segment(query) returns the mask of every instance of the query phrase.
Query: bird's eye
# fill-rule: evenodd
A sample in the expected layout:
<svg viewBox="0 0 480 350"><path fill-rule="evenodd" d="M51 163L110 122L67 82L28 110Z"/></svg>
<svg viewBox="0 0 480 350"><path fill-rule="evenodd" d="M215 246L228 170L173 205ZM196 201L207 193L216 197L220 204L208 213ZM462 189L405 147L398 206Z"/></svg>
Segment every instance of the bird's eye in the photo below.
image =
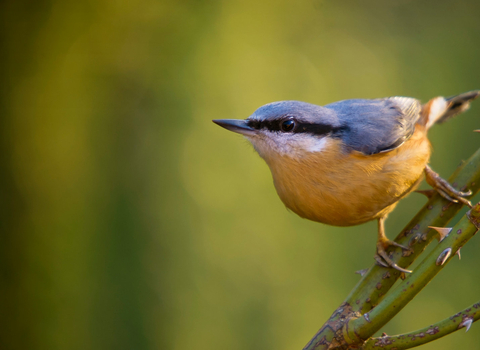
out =
<svg viewBox="0 0 480 350"><path fill-rule="evenodd" d="M293 120L289 119L282 122L281 126L281 130L285 132L290 132L294 129L295 125L295 122Z"/></svg>

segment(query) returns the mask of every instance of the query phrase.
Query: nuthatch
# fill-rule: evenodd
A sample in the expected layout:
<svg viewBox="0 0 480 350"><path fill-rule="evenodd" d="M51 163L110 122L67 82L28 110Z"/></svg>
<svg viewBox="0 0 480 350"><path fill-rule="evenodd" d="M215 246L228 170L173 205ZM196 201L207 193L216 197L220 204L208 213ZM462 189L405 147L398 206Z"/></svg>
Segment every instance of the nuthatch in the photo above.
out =
<svg viewBox="0 0 480 350"><path fill-rule="evenodd" d="M380 99L357 99L341 101L322 106L296 101L284 101L271 103L261 107L245 120L212 120L217 124L231 131L244 135L253 145L255 149L266 162L271 170L276 191L286 207L303 218L335 226L350 226L378 219L378 238L375 258L379 264L396 268L401 271L410 272L399 267L387 256L386 247L393 245L408 249L386 238L384 230L384 221L400 199L416 189L425 173L427 182L442 196L451 201L471 205L465 197L472 193L457 191L428 166L431 148L426 132L433 124L442 122L468 109L470 102L480 95L480 91L473 91L448 98L437 97L422 106L417 99L405 97L392 97Z"/></svg>

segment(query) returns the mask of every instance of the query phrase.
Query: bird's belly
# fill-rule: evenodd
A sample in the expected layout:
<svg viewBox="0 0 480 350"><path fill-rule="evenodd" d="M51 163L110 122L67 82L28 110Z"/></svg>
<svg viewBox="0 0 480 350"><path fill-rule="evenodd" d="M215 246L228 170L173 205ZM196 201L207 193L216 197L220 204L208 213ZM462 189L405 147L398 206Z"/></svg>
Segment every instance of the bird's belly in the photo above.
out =
<svg viewBox="0 0 480 350"><path fill-rule="evenodd" d="M393 210L399 199L414 190L419 181L414 181L410 187L405 187L403 192L398 191L392 192L388 186L378 186L367 188L370 183L366 182L362 182L361 186L355 187L355 181L348 185L344 183L338 184L343 188L336 191L328 190L314 186L308 186L301 190L302 194L297 197L277 187L277 191L285 205L301 217L314 221L336 226L350 226L364 223L377 218L383 217ZM422 179L420 174L417 180Z"/></svg>
<svg viewBox="0 0 480 350"><path fill-rule="evenodd" d="M284 203L288 208L304 218L336 226L349 226L363 223L378 218L386 216L395 206L397 201L415 189L421 180L424 168L428 161L430 153L430 144L422 132L422 135L415 135L401 147L390 152L367 156L359 153L342 154L340 150L318 154L314 153L310 156L300 159L285 159L275 165L269 163L277 192Z"/></svg>

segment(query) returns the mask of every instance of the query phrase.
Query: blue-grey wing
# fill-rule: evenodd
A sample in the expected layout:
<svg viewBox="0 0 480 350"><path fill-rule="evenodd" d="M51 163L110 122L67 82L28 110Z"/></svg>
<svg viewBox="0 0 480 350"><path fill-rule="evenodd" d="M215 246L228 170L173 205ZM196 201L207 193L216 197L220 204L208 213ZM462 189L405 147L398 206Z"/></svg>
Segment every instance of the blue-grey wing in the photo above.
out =
<svg viewBox="0 0 480 350"><path fill-rule="evenodd" d="M406 97L390 97L390 98L367 100L358 99L341 101L327 105L324 107L334 110L339 119L340 123L344 126L343 130L342 139L348 148L370 155L389 151L401 146L404 142L408 140L415 130L415 124L420 117L421 105L419 101L415 99Z"/></svg>

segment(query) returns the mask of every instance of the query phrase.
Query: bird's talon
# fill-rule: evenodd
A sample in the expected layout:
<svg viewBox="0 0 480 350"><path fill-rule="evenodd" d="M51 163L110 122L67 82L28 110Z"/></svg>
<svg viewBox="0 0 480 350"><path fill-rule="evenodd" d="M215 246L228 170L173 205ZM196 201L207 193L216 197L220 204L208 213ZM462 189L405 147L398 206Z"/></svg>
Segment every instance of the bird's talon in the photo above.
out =
<svg viewBox="0 0 480 350"><path fill-rule="evenodd" d="M400 248L404 250L409 250L411 249L394 241L390 241L389 244Z"/></svg>
<svg viewBox="0 0 480 350"><path fill-rule="evenodd" d="M414 272L412 270L404 269L400 267L396 264L393 265L395 266L391 266L395 269L401 272L406 273L410 273Z"/></svg>
<svg viewBox="0 0 480 350"><path fill-rule="evenodd" d="M383 267L388 268L393 268L401 272L406 273L412 273L412 271L410 270L404 269L400 267L389 258L381 252L376 252L378 253L374 256L374 260L375 259L377 264Z"/></svg>
<svg viewBox="0 0 480 350"><path fill-rule="evenodd" d="M464 191L460 191L455 189L452 185L442 178L427 165L425 168L426 179L428 184L432 186L442 197L454 203L461 203L470 207L471 207L471 202L464 198L472 195L472 190Z"/></svg>
<svg viewBox="0 0 480 350"><path fill-rule="evenodd" d="M446 192L439 188L436 188L436 190L440 195L441 196L449 201L454 203L458 203L458 200L453 198L448 194Z"/></svg>
<svg viewBox="0 0 480 350"><path fill-rule="evenodd" d="M409 250L411 249L401 244L391 240L386 237L381 237L377 242L377 251L381 251L386 254L386 252L385 250L390 246L395 246L405 250Z"/></svg>
<svg viewBox="0 0 480 350"><path fill-rule="evenodd" d="M388 265L377 253L374 257L375 260L378 265L386 268L390 267L390 265Z"/></svg>
<svg viewBox="0 0 480 350"><path fill-rule="evenodd" d="M388 239L385 235L384 228L384 222L385 218L380 218L378 221L378 238L376 246L376 254L374 257L378 264L384 267L391 267L401 272L410 273L411 271L404 269L400 267L395 263L392 260L387 254L386 249L390 246L395 246L403 249L404 250L410 250L409 248L398 243Z"/></svg>

